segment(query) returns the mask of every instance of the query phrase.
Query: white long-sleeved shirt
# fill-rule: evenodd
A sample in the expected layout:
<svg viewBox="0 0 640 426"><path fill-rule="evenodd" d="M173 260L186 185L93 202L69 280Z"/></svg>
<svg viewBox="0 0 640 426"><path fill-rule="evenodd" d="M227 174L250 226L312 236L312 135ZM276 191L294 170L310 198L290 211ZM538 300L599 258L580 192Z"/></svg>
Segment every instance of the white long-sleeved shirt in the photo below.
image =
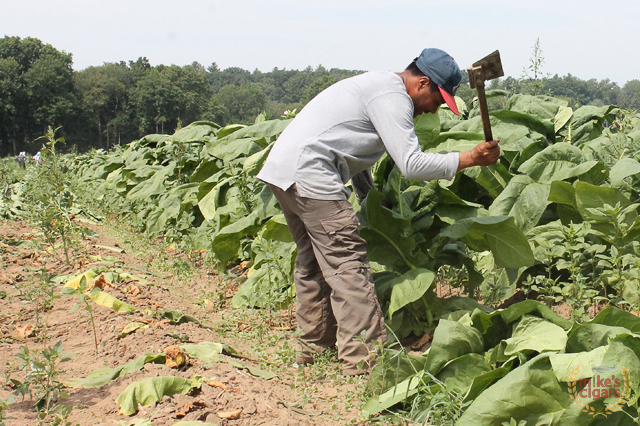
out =
<svg viewBox="0 0 640 426"><path fill-rule="evenodd" d="M276 141L262 169L257 178L286 190L295 183L300 197L330 200L349 198L350 192L345 186L353 176L368 169L387 151L405 177L412 179L430 180L435 179L454 179L459 163L459 153L437 154L422 152L414 129L413 117L414 107L401 76L392 72L370 72L340 81L325 90L308 103Z"/></svg>

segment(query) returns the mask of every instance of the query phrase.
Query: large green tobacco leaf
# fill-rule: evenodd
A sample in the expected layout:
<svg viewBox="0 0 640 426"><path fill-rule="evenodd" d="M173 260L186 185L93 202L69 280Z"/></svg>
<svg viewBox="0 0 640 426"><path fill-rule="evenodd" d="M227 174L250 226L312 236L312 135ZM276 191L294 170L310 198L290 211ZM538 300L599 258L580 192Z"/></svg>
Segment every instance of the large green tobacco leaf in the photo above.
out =
<svg viewBox="0 0 640 426"><path fill-rule="evenodd" d="M264 224L261 230L259 235L263 238L282 242L293 242L293 238L289 229L285 218L283 214L279 214L272 217L266 222Z"/></svg>
<svg viewBox="0 0 640 426"><path fill-rule="evenodd" d="M510 372L512 363L506 363L502 366L494 369L485 373L480 374L474 377L472 382L468 389L467 394L464 400L466 402L472 401L478 397L484 390L502 378Z"/></svg>
<svg viewBox="0 0 640 426"><path fill-rule="evenodd" d="M152 178L148 178L141 182L131 189L126 197L132 201L146 201L155 196L162 194L165 190L165 181L168 175L173 174L173 168L166 168L155 173Z"/></svg>
<svg viewBox="0 0 640 426"><path fill-rule="evenodd" d="M507 169L502 163L499 162L494 165L475 168L479 171L475 177L476 182L487 190L492 197L498 197L507 186L510 181L513 177ZM471 170L474 168L465 169L465 173L471 177Z"/></svg>
<svg viewBox="0 0 640 426"><path fill-rule="evenodd" d="M540 302L533 300L526 300L515 304L501 311L497 311L507 324L510 324L528 314L536 315L549 321L561 327L565 330L569 330L572 326L573 322L560 316L547 306Z"/></svg>
<svg viewBox="0 0 640 426"><path fill-rule="evenodd" d="M550 185L536 182L526 175L518 175L511 179L506 187L494 201L489 208L489 213L493 216L506 215L514 217L517 225L524 233L536 226L546 209L549 203L548 199L550 190Z"/></svg>
<svg viewBox="0 0 640 426"><path fill-rule="evenodd" d="M208 154L219 159L223 160L223 162L228 163L232 160L241 157L248 157L263 150L263 146L257 143L251 138L246 138L244 139L224 139L220 141L210 142L207 145Z"/></svg>
<svg viewBox="0 0 640 426"><path fill-rule="evenodd" d="M239 356L238 352L226 344L211 342L201 342L196 344L188 343L177 345L189 356L200 360L206 363L216 363L223 362L240 369L245 369L254 376L269 380L278 376L274 373L262 370L258 368L247 366L234 359L230 358L232 356ZM195 377L193 382L196 382Z"/></svg>
<svg viewBox="0 0 640 426"><path fill-rule="evenodd" d="M431 146L424 146L423 149L428 152L458 152L467 151L474 148L479 143L484 140L483 134L464 131L459 131L455 132L451 131L449 132L441 133L431 142Z"/></svg>
<svg viewBox="0 0 640 426"><path fill-rule="evenodd" d="M562 382L569 382L592 377L594 373L591 367L602 366L603 358L608 349L608 345L604 346L600 346L589 352L568 353L562 354L563 353L551 354L549 358L555 375L558 380ZM576 366L578 371L577 374L574 373Z"/></svg>
<svg viewBox="0 0 640 426"><path fill-rule="evenodd" d="M459 392L465 393L469 388L477 377L488 373L492 370L483 354L474 353L470 353L461 356L449 362L441 369L436 378L444 383L448 389L453 389Z"/></svg>
<svg viewBox="0 0 640 426"><path fill-rule="evenodd" d="M378 395L383 393L400 383L424 370L426 361L426 357L421 355L414 355L409 353L405 350L400 351L387 348L382 351L371 372L371 388L374 393Z"/></svg>
<svg viewBox="0 0 640 426"><path fill-rule="evenodd" d="M567 334L562 328L552 323L540 318L533 316L524 316L515 329L511 338L506 340L507 345L503 353L507 356L513 355L522 351L535 351L540 353L546 351L559 351L564 349L567 341Z"/></svg>
<svg viewBox="0 0 640 426"><path fill-rule="evenodd" d="M233 140L245 138L257 138L255 139L265 138L269 139L280 134L289 124L292 120L291 119L281 120L278 119L266 121L242 128L235 131L229 135L218 140Z"/></svg>
<svg viewBox="0 0 640 426"><path fill-rule="evenodd" d="M625 177L626 178L640 173L640 162L634 159L628 158L622 158L611 168L610 173L610 178L612 186L618 188L623 187Z"/></svg>
<svg viewBox="0 0 640 426"><path fill-rule="evenodd" d="M253 154L247 158L243 164L243 168L249 176L256 176L259 172L263 166L272 148L274 143L272 143L264 149L260 151Z"/></svg>
<svg viewBox="0 0 640 426"><path fill-rule="evenodd" d="M425 150L440 133L440 120L438 114L421 114L413 120L416 135L423 150Z"/></svg>
<svg viewBox="0 0 640 426"><path fill-rule="evenodd" d="M566 348L566 352L572 353L576 353L594 350L594 349L607 344L612 339L621 334L631 334L631 331L626 328L617 326L612 326L595 323L593 321L583 324L576 324L569 333Z"/></svg>
<svg viewBox="0 0 640 426"><path fill-rule="evenodd" d="M541 354L512 371L493 385L488 388L477 397L457 422L455 426L502 426L505 421L507 425L512 418L518 422L523 421L532 425L557 425L559 420L568 408L574 405L568 392L560 386L551 367L548 354ZM566 425L579 425L576 423L562 423ZM585 413L584 418L591 417ZM579 409L575 410L580 413Z"/></svg>
<svg viewBox="0 0 640 426"><path fill-rule="evenodd" d="M557 134L571 119L573 115L573 109L565 106L560 108L554 118L554 130Z"/></svg>
<svg viewBox="0 0 640 426"><path fill-rule="evenodd" d="M210 220L214 218L218 208L226 204L227 200L224 196L230 189L233 182L233 178L229 178L221 179L212 186L206 181L201 184L198 195L199 200L198 203L198 207L206 220Z"/></svg>
<svg viewBox="0 0 640 426"><path fill-rule="evenodd" d="M598 165L598 161L586 161L585 157L580 149L567 143L561 142L548 147L531 158L520 166L518 170L521 173L526 174L534 180L543 183L550 183L554 181L560 181L579 176L585 174Z"/></svg>
<svg viewBox="0 0 640 426"><path fill-rule="evenodd" d="M196 121L176 131L172 136L167 139L168 142L197 142L215 136L220 126L214 123L205 121Z"/></svg>
<svg viewBox="0 0 640 426"><path fill-rule="evenodd" d="M222 162L218 159L215 158L211 159L203 159L198 165L194 171L189 178L191 182L202 182L206 180L221 170L221 164Z"/></svg>
<svg viewBox="0 0 640 426"><path fill-rule="evenodd" d="M484 344L482 334L473 327L464 324L460 322L441 319L434 333L432 344L427 359L425 367L431 374L437 374L447 362L466 354L473 353L484 353Z"/></svg>
<svg viewBox="0 0 640 426"><path fill-rule="evenodd" d="M418 268L410 271L398 277L391 280L387 285L392 286L390 302L388 313L390 319L396 311L409 304L420 299L429 289L433 283L436 274L432 270Z"/></svg>
<svg viewBox="0 0 640 426"><path fill-rule="evenodd" d="M210 362L214 363L219 361L219 355L238 355L237 351L228 345L214 342L202 342L198 343L186 343L178 345L190 357L199 359L204 362Z"/></svg>
<svg viewBox="0 0 640 426"><path fill-rule="evenodd" d="M565 330L569 330L573 325L572 321L563 318L548 307L540 302L533 300L526 300L515 304L507 308L488 313L478 309L473 310L471 314L471 319L474 327L480 331L483 335L487 349L494 347L504 339L511 337L512 329L511 325L522 318L526 315L534 315L547 320L561 327Z"/></svg>
<svg viewBox="0 0 640 426"><path fill-rule="evenodd" d="M477 251L491 250L497 265L501 267L518 269L523 266L531 266L535 261L528 241L516 223L514 217L504 216L487 216L460 220L443 230L439 235L446 237L462 239L470 247Z"/></svg>
<svg viewBox="0 0 640 426"><path fill-rule="evenodd" d="M238 124L230 124L218 130L217 137L219 139L221 139L237 131L246 127L248 127L246 125Z"/></svg>
<svg viewBox="0 0 640 426"><path fill-rule="evenodd" d="M494 138L500 139L500 145L503 150L521 152L530 145L535 142L541 142L545 144L553 143L555 139L553 124L549 122L544 122L538 118L532 115L520 112L505 110L499 110L490 112L490 119ZM478 116L457 125L451 129L452 132L463 131L467 131L482 134L482 118Z"/></svg>
<svg viewBox="0 0 640 426"><path fill-rule="evenodd" d="M145 354L126 364L118 367L110 368L102 368L91 371L86 378L71 378L66 381L64 385L75 388L90 388L103 386L116 378L124 376L134 371L141 370L146 363L152 362L161 364L165 362L165 354L158 354L150 353Z"/></svg>
<svg viewBox="0 0 640 426"><path fill-rule="evenodd" d="M179 377L169 376L162 376L144 379L131 384L116 398L116 402L120 407L120 414L127 416L135 414L138 410L138 404L146 407L162 400L163 396L171 396L175 394L185 394L195 387L200 387L200 383L195 380L190 380Z"/></svg>
<svg viewBox="0 0 640 426"><path fill-rule="evenodd" d="M380 395L374 395L371 399L367 401L362 410L362 414L367 417L370 417L377 413L387 410L393 406L409 398L418 393L418 387L429 379L425 378L426 372L420 370L420 372L397 384L397 385ZM440 388L437 384L435 387ZM437 388L433 390L437 392Z"/></svg>
<svg viewBox="0 0 640 426"><path fill-rule="evenodd" d="M165 231L170 220L177 220L183 212L191 212L198 203L197 194L200 183L194 182L169 189L166 193L160 196L158 200L158 208L147 218L147 230L152 235Z"/></svg>
<svg viewBox="0 0 640 426"><path fill-rule="evenodd" d="M408 269L415 269L413 254L415 247L415 240L405 236L404 230L408 225L408 221L400 217L392 211L382 206L383 194L376 190L370 190L360 212L362 226L360 230L362 236L368 243L368 259L386 265L398 271L404 271Z"/></svg>
<svg viewBox="0 0 640 426"><path fill-rule="evenodd" d="M565 226L569 226L572 222L577 224L583 222L583 218L578 210L575 194L575 188L571 183L562 181L555 181L551 184L548 202L557 203L556 207L556 211L561 221Z"/></svg>
<svg viewBox="0 0 640 426"><path fill-rule="evenodd" d="M640 334L640 318L630 313L615 307L611 306L603 310L591 320L591 323L600 324L611 326L623 327L634 333Z"/></svg>
<svg viewBox="0 0 640 426"><path fill-rule="evenodd" d="M613 122L614 116L613 114L616 107L610 105L599 107L587 105L579 108L574 112L572 119L569 125L571 126L571 143L580 145L601 135L604 128L604 124L605 120ZM560 133L564 136L568 136L567 126Z"/></svg>
<svg viewBox="0 0 640 426"><path fill-rule="evenodd" d="M562 107L566 107L568 103L567 101L549 96L543 95L536 95L514 94L509 100L507 109L532 115L544 120L550 120L554 118Z"/></svg>
<svg viewBox="0 0 640 426"><path fill-rule="evenodd" d="M619 203L622 208L626 207L631 204L628 198L624 196L620 190L613 188L593 185L579 181L575 183L575 189L576 205L580 213L585 220L602 221L606 221L606 219L588 209L601 208L605 207L605 204L614 207ZM627 216L627 220L629 225L635 221L637 214Z"/></svg>

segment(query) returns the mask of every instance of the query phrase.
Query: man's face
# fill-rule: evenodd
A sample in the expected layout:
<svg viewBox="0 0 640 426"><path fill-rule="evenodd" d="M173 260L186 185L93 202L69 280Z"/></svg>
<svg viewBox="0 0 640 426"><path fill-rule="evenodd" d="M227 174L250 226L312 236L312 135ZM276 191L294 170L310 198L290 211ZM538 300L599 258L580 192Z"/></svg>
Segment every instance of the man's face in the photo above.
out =
<svg viewBox="0 0 640 426"><path fill-rule="evenodd" d="M435 114L440 106L446 102L438 89L431 91L430 88L429 79L426 77L420 79L419 83L416 86L414 92L411 96L414 104L414 118L424 113L430 113Z"/></svg>

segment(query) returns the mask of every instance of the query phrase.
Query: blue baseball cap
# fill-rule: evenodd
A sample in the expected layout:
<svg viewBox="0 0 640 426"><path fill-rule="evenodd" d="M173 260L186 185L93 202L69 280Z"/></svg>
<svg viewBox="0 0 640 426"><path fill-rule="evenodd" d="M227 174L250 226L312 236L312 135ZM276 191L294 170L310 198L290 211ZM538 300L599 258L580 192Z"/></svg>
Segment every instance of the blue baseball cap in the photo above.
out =
<svg viewBox="0 0 640 426"><path fill-rule="evenodd" d="M458 116L459 113L455 99L455 94L460 85L462 78L459 67L453 58L448 54L440 49L432 48L425 48L415 60L416 65L424 75L430 78L433 82L437 84L444 99L451 110Z"/></svg>

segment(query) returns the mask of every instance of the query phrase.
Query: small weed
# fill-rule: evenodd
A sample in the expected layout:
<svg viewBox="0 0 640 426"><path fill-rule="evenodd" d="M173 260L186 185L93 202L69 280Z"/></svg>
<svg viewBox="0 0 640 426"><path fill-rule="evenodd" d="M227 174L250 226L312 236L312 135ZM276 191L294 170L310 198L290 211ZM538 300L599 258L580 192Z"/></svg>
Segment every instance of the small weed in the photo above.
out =
<svg viewBox="0 0 640 426"><path fill-rule="evenodd" d="M55 283L52 282L53 275L48 274L45 268L41 268L38 274L34 275L33 279L30 279L27 285L20 288L21 296L33 304L35 327L41 330L45 330L42 337L46 336L46 326L47 322L46 317L47 313L51 310L54 300L60 298L55 293Z"/></svg>
<svg viewBox="0 0 640 426"><path fill-rule="evenodd" d="M43 420L48 417L56 424L63 424L72 409L59 403L59 399L64 399L68 396L65 387L58 377L65 372L60 368L62 363L71 361L76 354L63 353L62 342L60 341L52 347L41 350L30 351L27 345L21 347L19 353L14 356L20 360L19 369L27 372L23 383L15 379L9 379L16 388L15 395L29 396L33 399L35 393L35 407L39 414L39 419Z"/></svg>
<svg viewBox="0 0 640 426"><path fill-rule="evenodd" d="M7 418L6 413L9 407L9 404L13 403L15 400L15 395L11 395L7 400L0 400L0 426L5 426L5 421L13 419L13 417L8 417Z"/></svg>
<svg viewBox="0 0 640 426"><path fill-rule="evenodd" d="M92 303L91 305L89 296L85 293L87 289L87 281L85 276L82 276L77 289L65 286L62 290L62 293L66 295L76 295L79 301L71 307L70 312L74 312L82 307L87 315L87 321L92 327L94 337L95 353L97 356L98 352L98 344ZM96 295L101 291L99 287L95 287L88 292L92 295ZM81 318L82 314L80 314Z"/></svg>

